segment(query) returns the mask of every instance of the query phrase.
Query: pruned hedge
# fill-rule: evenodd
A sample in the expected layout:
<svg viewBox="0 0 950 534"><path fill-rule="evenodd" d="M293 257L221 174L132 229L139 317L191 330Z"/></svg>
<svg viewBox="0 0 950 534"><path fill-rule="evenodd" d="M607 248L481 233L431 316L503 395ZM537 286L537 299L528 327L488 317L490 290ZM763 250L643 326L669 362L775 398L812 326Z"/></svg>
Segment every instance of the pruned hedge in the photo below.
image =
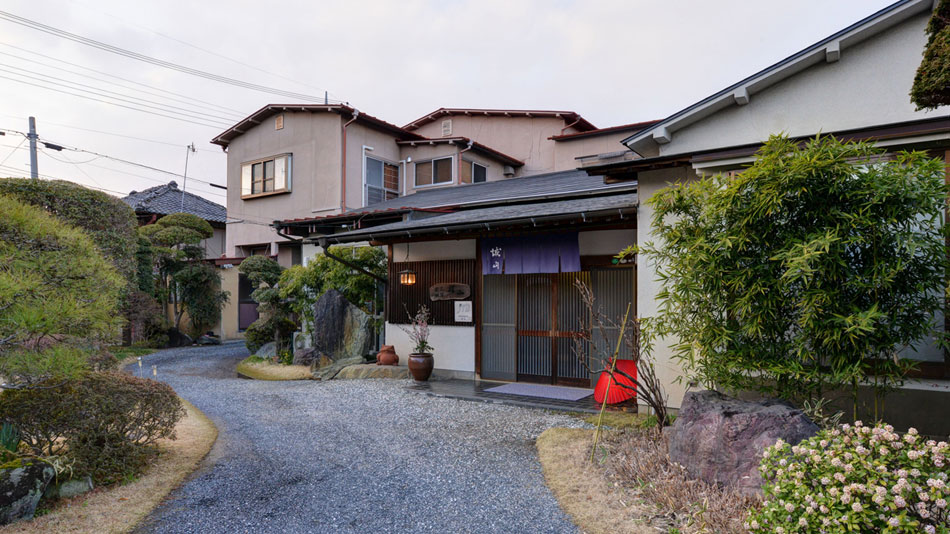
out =
<svg viewBox="0 0 950 534"><path fill-rule="evenodd" d="M910 95L912 102L916 104L918 109L934 109L941 106L950 105L950 0L940 0L938 5L927 27L928 42L923 54L923 58L916 74Z"/></svg>
<svg viewBox="0 0 950 534"><path fill-rule="evenodd" d="M175 426L185 413L180 400L171 387L163 383L118 372L88 373L79 379L60 384L50 382L39 388L24 390L7 390L0 394L0 421L14 424L20 431L23 444L36 456L66 456L71 462L74 476L91 475L98 485L114 483L138 474L144 466L151 446L159 439L175 437Z"/></svg>

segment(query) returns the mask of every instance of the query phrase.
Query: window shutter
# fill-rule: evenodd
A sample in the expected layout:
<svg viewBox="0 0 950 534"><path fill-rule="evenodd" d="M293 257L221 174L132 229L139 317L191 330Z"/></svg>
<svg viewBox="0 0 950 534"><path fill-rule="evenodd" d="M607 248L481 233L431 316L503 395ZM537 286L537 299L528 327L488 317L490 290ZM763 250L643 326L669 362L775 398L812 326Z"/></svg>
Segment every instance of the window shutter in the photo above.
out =
<svg viewBox="0 0 950 534"><path fill-rule="evenodd" d="M246 164L242 165L241 174L241 195L244 196L251 195L252 191L251 164Z"/></svg>

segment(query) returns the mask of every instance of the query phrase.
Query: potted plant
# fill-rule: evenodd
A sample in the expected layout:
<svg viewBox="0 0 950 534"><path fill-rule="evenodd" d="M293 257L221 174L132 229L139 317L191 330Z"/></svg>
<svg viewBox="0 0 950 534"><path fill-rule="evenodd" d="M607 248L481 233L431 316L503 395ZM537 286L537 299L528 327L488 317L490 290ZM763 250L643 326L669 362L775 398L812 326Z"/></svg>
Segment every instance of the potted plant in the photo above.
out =
<svg viewBox="0 0 950 534"><path fill-rule="evenodd" d="M426 306L420 306L415 316L408 312L410 320L409 328L400 327L408 334L413 346L413 353L408 356L408 369L416 381L427 381L432 373L434 362L432 352L433 348L428 342L430 331L429 327L430 311Z"/></svg>

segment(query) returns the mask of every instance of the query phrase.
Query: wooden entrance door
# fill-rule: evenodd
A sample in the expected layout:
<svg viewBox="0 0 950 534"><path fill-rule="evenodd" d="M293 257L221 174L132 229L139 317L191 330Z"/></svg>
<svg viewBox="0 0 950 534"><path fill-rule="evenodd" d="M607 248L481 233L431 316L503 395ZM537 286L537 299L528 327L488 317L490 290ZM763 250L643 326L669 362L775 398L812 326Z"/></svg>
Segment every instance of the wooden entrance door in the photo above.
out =
<svg viewBox="0 0 950 534"><path fill-rule="evenodd" d="M590 285L590 272L552 274L527 274L517 275L517 314L516 333L517 355L517 380L522 381L585 387L590 387L590 376L577 354L575 341L580 334L584 316L587 312L574 285L575 281L579 279Z"/></svg>

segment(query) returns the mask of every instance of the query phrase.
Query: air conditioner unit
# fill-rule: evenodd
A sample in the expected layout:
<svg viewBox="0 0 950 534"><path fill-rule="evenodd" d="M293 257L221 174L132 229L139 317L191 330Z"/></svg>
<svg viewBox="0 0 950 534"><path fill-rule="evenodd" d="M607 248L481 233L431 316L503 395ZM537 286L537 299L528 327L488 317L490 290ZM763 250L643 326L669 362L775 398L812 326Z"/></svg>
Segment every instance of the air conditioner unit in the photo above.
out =
<svg viewBox="0 0 950 534"><path fill-rule="evenodd" d="M295 351L312 347L312 338L308 333L298 331L293 334L293 347Z"/></svg>

